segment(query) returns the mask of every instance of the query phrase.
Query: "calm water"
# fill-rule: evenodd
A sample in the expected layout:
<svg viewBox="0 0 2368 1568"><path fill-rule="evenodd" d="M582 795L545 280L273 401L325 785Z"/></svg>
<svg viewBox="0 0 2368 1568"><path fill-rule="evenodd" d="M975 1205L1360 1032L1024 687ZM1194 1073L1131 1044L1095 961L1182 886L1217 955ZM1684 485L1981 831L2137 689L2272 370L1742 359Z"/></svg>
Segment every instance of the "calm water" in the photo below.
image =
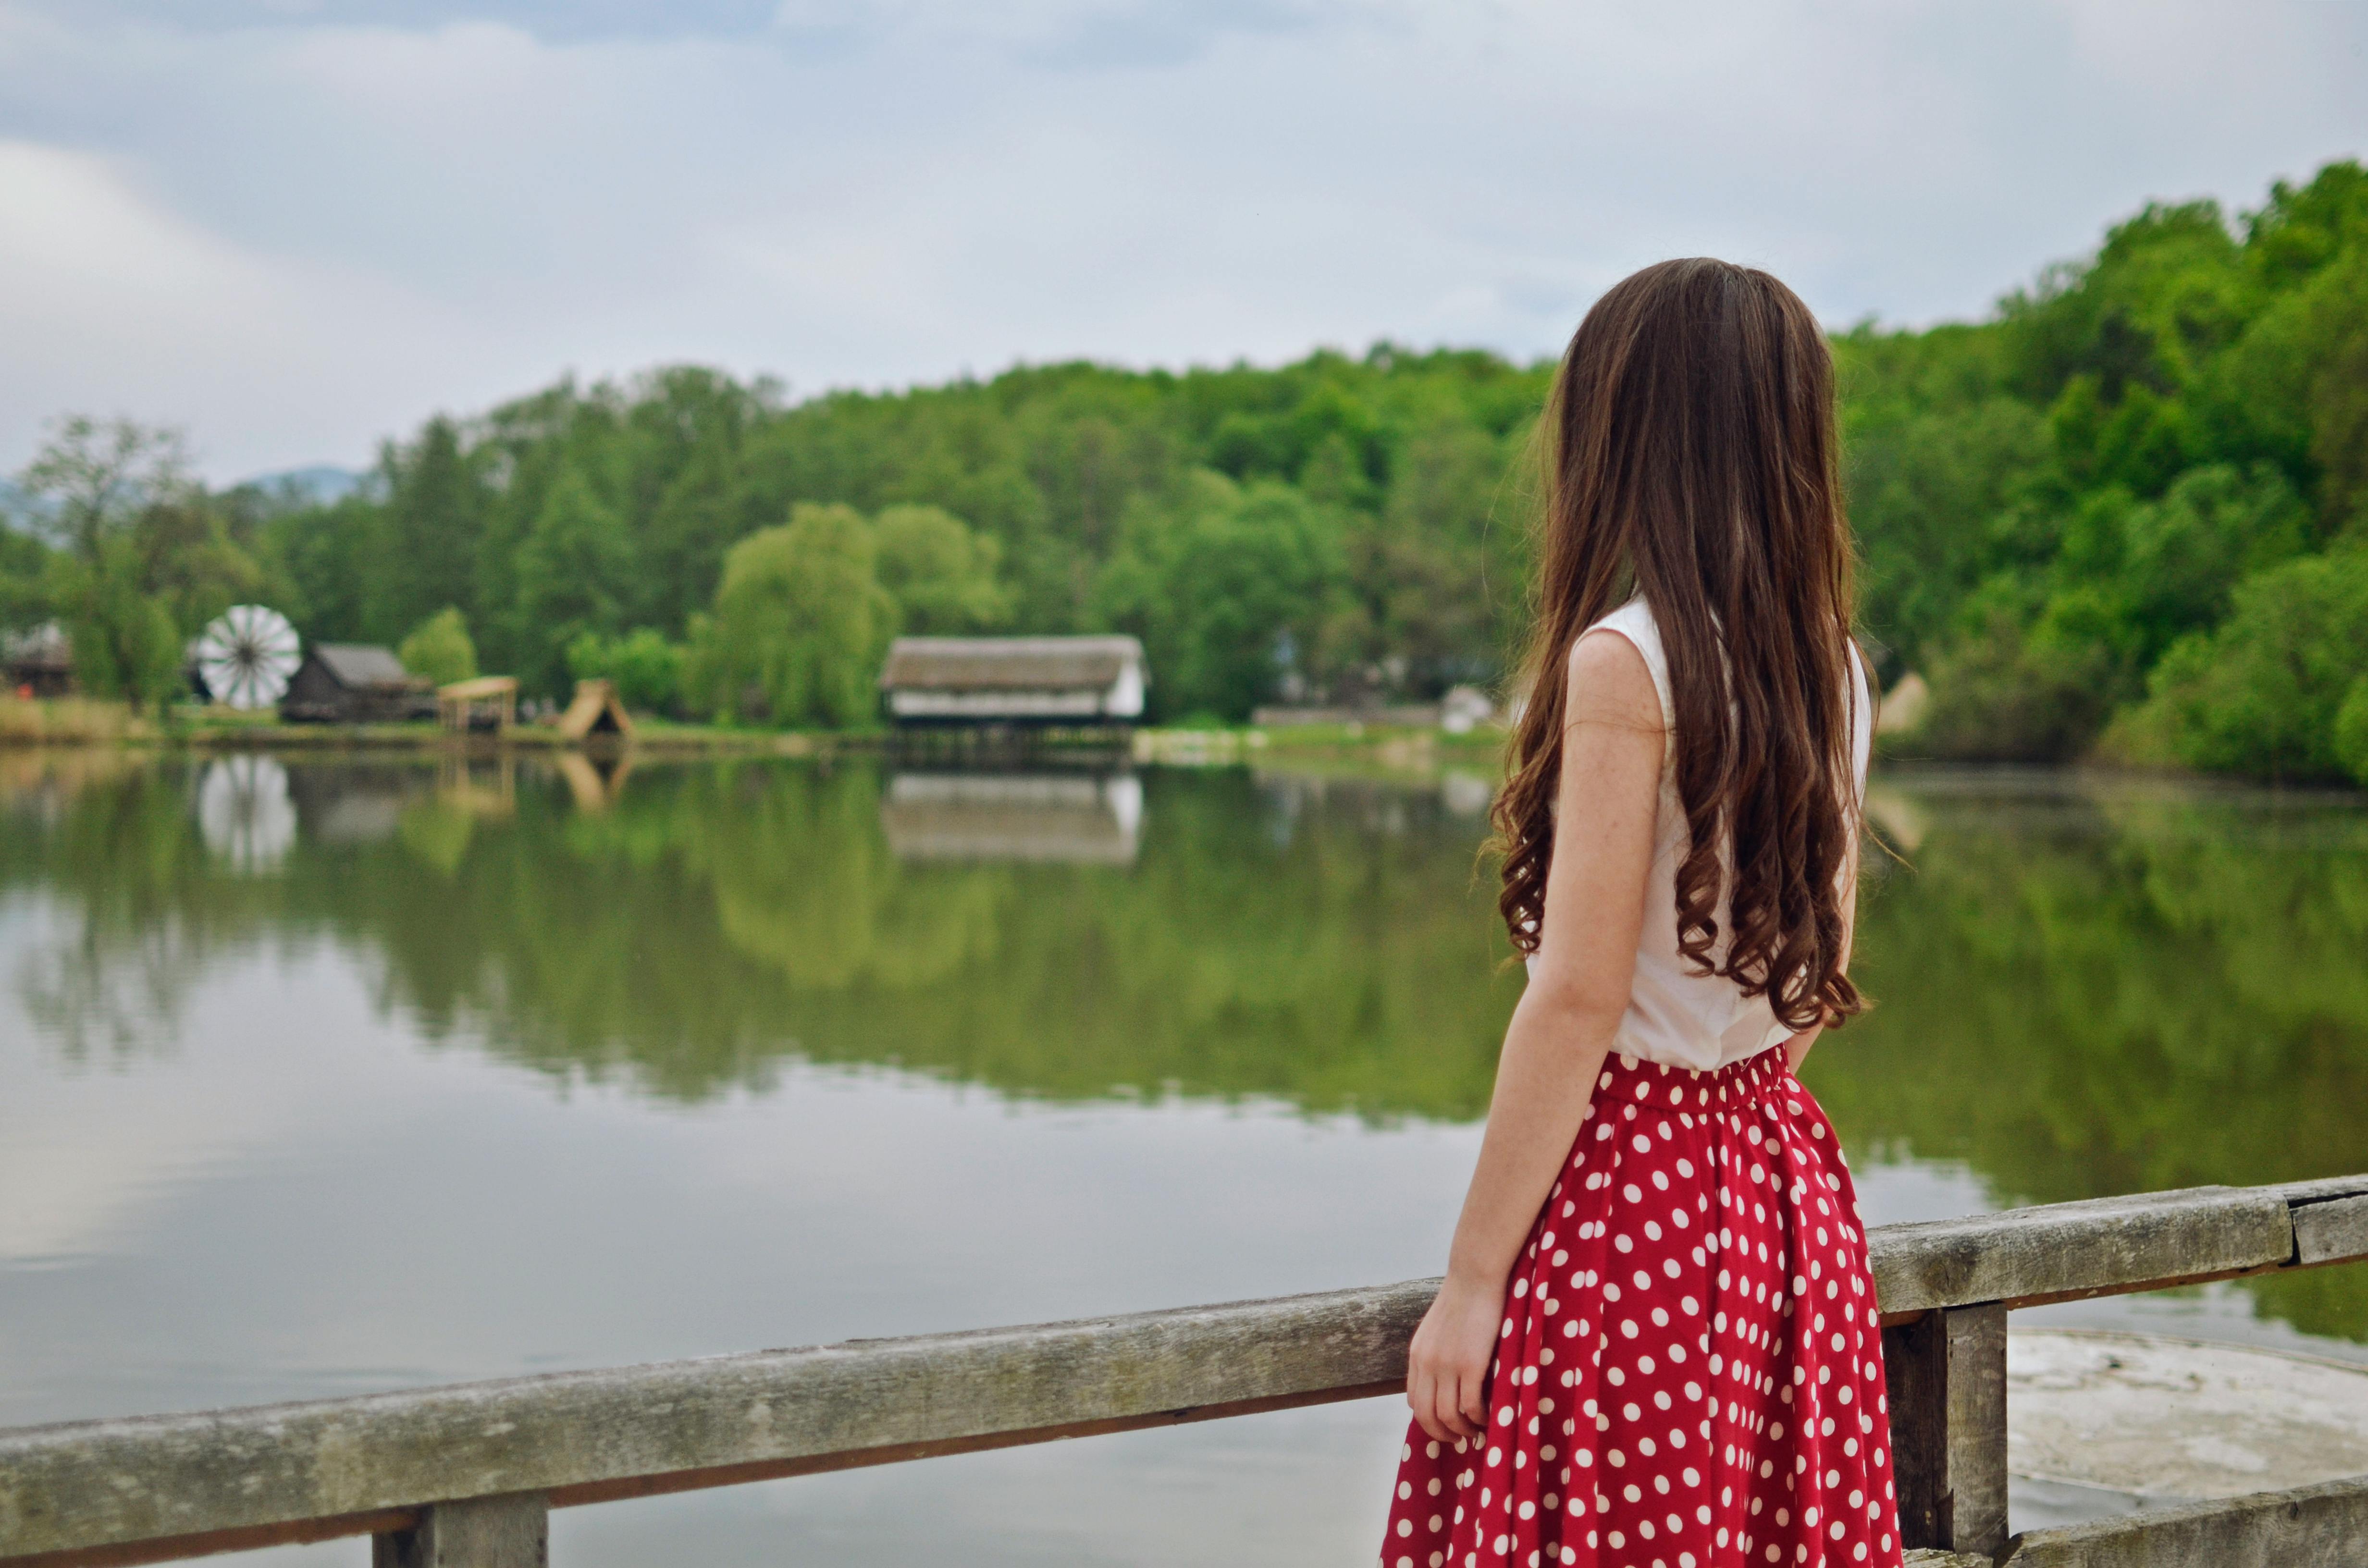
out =
<svg viewBox="0 0 2368 1568"><path fill-rule="evenodd" d="M1410 784L1224 771L976 778L777 764L634 768L126 759L0 752L0 1424L343 1393L448 1380L1175 1305L1435 1273L1474 1150L1500 1028L1517 993L1472 869L1487 786L1466 776ZM2256 1182L2368 1169L2368 810L2361 802L1998 775L1884 778L1877 814L1912 863L1882 875L1864 915L1860 973L1882 1007L1817 1050L1805 1074L1850 1141L1875 1221L2195 1183ZM553 1528L562 1563L1304 1563L1367 1561L1403 1415L1376 1403L562 1513ZM2368 1269L2032 1313L2368 1356ZM257 1554L275 1568L367 1562L364 1542Z"/></svg>

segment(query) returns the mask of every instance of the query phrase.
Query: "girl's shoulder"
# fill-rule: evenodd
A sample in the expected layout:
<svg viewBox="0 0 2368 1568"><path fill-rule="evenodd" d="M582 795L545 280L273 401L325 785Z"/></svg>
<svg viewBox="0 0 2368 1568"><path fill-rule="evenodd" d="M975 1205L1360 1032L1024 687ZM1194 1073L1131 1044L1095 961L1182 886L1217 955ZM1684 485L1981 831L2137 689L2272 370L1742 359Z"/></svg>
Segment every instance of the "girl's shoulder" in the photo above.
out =
<svg viewBox="0 0 2368 1568"><path fill-rule="evenodd" d="M1606 640L1589 636L1598 631L1614 633L1634 648L1649 677L1664 729L1673 725L1674 707L1666 652L1649 606L1640 594L1590 624L1573 645L1571 669L1575 693L1584 687L1582 659L1606 671L1612 666L1596 663L1611 656L1611 650L1589 653L1590 642L1601 650Z"/></svg>

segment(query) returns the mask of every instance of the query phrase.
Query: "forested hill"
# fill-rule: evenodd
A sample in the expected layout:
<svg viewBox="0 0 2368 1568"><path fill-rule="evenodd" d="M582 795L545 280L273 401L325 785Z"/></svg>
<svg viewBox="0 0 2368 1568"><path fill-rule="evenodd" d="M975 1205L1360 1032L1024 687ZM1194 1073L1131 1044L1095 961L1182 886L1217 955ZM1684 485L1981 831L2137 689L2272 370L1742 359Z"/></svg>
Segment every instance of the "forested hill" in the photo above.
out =
<svg viewBox="0 0 2368 1568"><path fill-rule="evenodd" d="M560 385L462 423L438 419L385 455L386 496L287 515L269 528L309 632L392 642L441 606L460 606L485 664L554 687L579 637L651 628L669 640L697 639L696 616L715 610L730 547L809 506L846 506L861 518L814 516L748 559L839 584L826 609L839 621L875 579L895 602L849 634L868 645L890 629L1060 632L1122 627L1146 638L1165 712L1242 715L1294 669L1312 688L1364 680L1419 687L1490 677L1514 621L1526 542L1522 453L1550 373L1475 352L1412 354L1383 346L1359 358L1323 353L1282 369L1137 372L1078 364L1015 369L995 378L886 395L835 393L784 408L772 392L694 368L660 369L626 387Z"/></svg>
<svg viewBox="0 0 2368 1568"><path fill-rule="evenodd" d="M624 385L561 384L476 416L437 419L384 450L380 485L324 506L237 492L126 515L126 567L186 627L235 596L283 605L311 638L398 642L440 611L435 645L465 629L478 664L556 693L575 673L616 673L646 701L791 724L866 722L878 653L894 631L1135 631L1149 645L1162 716L1237 718L1273 696L1417 695L1499 676L1519 624L1535 488L1529 440L1552 366L1381 346L1360 357L1323 352L1287 367L1141 372L1074 363L892 394L836 393L800 403L695 367L658 369ZM2092 258L2049 268L1979 324L1838 334L1850 504L1866 560L1864 623L1893 676L1917 669L1935 691L1920 746L1941 754L2057 759L2090 752L2301 778L2368 767L2368 172L2345 161L2233 218L2213 203L2149 207L2111 229ZM12 619L108 602L97 542L43 552L19 535L0 556Z"/></svg>
<svg viewBox="0 0 2368 1568"><path fill-rule="evenodd" d="M2274 185L2264 206L2231 221L2214 202L2150 207L2110 230L2094 258L2049 269L1982 324L1902 334L1861 328L1838 337L1852 510L1867 562L1864 624L1930 679L1935 699L1919 744L1941 755L2053 760L2103 747L2118 757L2297 778L2368 775L2368 172L2350 161L2328 165L2305 186Z"/></svg>

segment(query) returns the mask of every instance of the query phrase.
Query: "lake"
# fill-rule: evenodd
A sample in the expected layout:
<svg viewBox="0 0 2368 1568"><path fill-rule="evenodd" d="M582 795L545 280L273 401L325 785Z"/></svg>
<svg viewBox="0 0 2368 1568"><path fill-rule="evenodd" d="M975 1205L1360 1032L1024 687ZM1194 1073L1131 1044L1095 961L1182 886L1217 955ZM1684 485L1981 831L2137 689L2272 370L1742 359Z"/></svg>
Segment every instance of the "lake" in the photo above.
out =
<svg viewBox="0 0 2368 1568"><path fill-rule="evenodd" d="M0 751L0 1425L319 1396L533 1371L1121 1312L1381 1282L1437 1273L1477 1139L1497 1040L1519 988L1475 865L1489 784L1469 773L1406 779L1241 768L973 775L778 761L598 768L581 759L313 760ZM1844 1133L1873 1222L2202 1183L2254 1183L2368 1170L2368 807L2360 799L2000 772L1881 774L1873 812L1902 861L1874 858L1855 971L1879 1007L1818 1046L1804 1074ZM1367 1562L1382 1517L1404 1406L1374 1402L562 1512L552 1518L556 1562L1214 1564ZM2368 1269L2339 1269L2021 1314L2368 1358ZM269 1568L367 1562L366 1541L255 1553Z"/></svg>

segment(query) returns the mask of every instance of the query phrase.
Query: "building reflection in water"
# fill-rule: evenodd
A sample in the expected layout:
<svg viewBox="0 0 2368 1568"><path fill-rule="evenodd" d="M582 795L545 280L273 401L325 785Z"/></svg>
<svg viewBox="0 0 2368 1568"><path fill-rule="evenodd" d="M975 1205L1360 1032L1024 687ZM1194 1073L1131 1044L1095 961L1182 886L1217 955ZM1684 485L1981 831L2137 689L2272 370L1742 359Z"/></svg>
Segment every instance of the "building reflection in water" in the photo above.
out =
<svg viewBox="0 0 2368 1568"><path fill-rule="evenodd" d="M574 805L580 813L594 814L607 811L621 795L633 763L630 753L592 756L572 749L558 753L557 767L567 785Z"/></svg>
<svg viewBox="0 0 2368 1568"><path fill-rule="evenodd" d="M905 771L892 776L880 808L883 832L892 852L902 859L1031 861L1126 865L1137 858L1144 811L1141 781L1129 772L1106 775Z"/></svg>
<svg viewBox="0 0 2368 1568"><path fill-rule="evenodd" d="M505 820L516 814L518 762L515 755L507 748L490 757L473 756L456 748L440 757L436 774L435 801L439 807L482 819Z"/></svg>

